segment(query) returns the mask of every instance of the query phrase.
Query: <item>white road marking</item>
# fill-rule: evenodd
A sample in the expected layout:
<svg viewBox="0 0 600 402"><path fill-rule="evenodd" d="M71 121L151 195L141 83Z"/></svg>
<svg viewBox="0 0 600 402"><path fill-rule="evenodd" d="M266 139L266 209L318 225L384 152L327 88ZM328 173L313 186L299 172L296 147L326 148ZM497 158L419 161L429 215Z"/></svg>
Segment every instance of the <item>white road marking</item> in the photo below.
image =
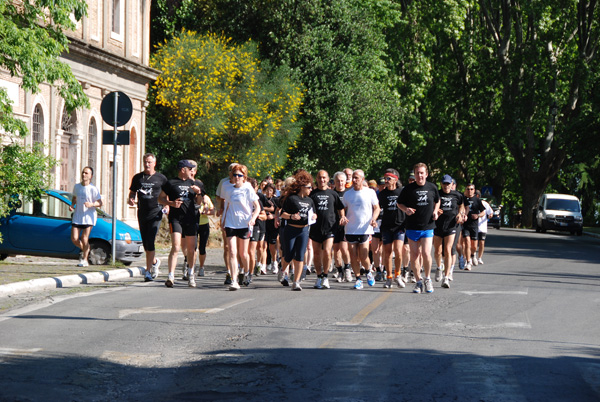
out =
<svg viewBox="0 0 600 402"><path fill-rule="evenodd" d="M359 324L350 322L336 322L335 326L354 326L361 325L362 327L379 328L412 328L435 327L443 327L453 329L453 328L462 329L478 329L482 330L489 329L500 329L504 328L525 329L532 329L531 324L527 322L512 322L492 324L487 325L479 324L469 324L461 322L436 324L432 322L429 322L421 324L398 324L376 323Z"/></svg>
<svg viewBox="0 0 600 402"><path fill-rule="evenodd" d="M188 313L208 314L212 314L220 312L237 305L245 303L253 299L242 299L231 302L225 304L219 307L214 308L192 309L162 309L158 307L145 307L134 309L126 309L120 310L118 316L120 319L136 314L169 314L173 313L177 314Z"/></svg>
<svg viewBox="0 0 600 402"><path fill-rule="evenodd" d="M22 349L12 348L0 348L0 364L4 363L14 358L30 356L34 354L43 350L40 348Z"/></svg>
<svg viewBox="0 0 600 402"><path fill-rule="evenodd" d="M474 295L526 295L528 294L528 290L524 290L526 291L459 291L459 293L461 293L466 294L471 296Z"/></svg>

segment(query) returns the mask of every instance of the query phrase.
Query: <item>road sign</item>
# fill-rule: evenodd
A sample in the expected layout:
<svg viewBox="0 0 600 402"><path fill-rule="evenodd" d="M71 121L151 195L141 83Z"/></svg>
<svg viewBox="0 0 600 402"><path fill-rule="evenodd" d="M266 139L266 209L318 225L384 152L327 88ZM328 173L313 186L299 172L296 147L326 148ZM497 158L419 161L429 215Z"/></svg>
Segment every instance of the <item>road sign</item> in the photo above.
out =
<svg viewBox="0 0 600 402"><path fill-rule="evenodd" d="M117 145L130 145L130 130L119 130L117 137ZM103 130L103 140L102 145L114 145L114 130Z"/></svg>
<svg viewBox="0 0 600 402"><path fill-rule="evenodd" d="M493 195L493 188L490 186L483 186L481 189L482 197L489 197Z"/></svg>
<svg viewBox="0 0 600 402"><path fill-rule="evenodd" d="M109 125L115 127L115 101L117 102L116 115L116 127L120 127L126 124L131 118L133 110L131 100L125 93L118 91L110 93L103 98L101 105L101 114L104 121Z"/></svg>

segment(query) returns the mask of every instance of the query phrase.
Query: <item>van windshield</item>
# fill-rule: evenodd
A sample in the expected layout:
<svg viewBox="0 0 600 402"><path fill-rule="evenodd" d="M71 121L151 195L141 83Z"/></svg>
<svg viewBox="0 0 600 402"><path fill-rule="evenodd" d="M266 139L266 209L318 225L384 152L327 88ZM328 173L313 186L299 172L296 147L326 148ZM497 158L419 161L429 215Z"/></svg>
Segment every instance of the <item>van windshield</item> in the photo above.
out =
<svg viewBox="0 0 600 402"><path fill-rule="evenodd" d="M556 210L574 212L580 213L580 207L579 202L575 200L561 199L547 199L546 209L551 210Z"/></svg>

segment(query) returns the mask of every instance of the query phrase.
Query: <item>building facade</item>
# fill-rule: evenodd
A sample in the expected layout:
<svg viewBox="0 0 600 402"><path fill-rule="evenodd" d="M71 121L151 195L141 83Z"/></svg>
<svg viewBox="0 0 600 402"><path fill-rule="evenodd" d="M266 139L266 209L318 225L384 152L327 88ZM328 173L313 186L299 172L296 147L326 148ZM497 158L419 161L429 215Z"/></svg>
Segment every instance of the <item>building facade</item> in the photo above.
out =
<svg viewBox="0 0 600 402"><path fill-rule="evenodd" d="M12 99L14 112L29 125L30 134L25 140L26 144L43 143L47 152L61 162L54 172L54 188L69 191L80 178L80 173L84 166L92 166L95 172L93 182L100 190L104 203L104 210L133 225L137 225L134 208L127 205L128 186L133 175L143 169L142 157L145 151L145 124L148 85L157 78L159 72L149 67L150 47L150 14L151 0L88 0L88 15L79 22L75 31L68 33L70 40L70 51L62 56L62 61L68 63L90 100L90 109L67 112L64 103L53 86L44 84L38 94L27 93L20 88L20 80L0 71L0 85L6 88ZM102 144L102 130L112 130L111 126L104 123L100 113L102 99L112 91L122 91L132 100L133 112L131 120L118 130L130 130L130 145L118 147L117 158L115 162L113 146ZM113 165L117 163L117 201L114 208L112 204L113 182Z"/></svg>

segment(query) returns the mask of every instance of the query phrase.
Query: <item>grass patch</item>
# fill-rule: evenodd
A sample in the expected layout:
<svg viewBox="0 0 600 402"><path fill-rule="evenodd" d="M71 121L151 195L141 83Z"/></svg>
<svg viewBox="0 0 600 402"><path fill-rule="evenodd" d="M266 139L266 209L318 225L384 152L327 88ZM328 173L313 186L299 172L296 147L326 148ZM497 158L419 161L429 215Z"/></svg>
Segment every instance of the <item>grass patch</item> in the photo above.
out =
<svg viewBox="0 0 600 402"><path fill-rule="evenodd" d="M589 232L593 233L600 234L600 227L584 227L583 231L585 232Z"/></svg>

